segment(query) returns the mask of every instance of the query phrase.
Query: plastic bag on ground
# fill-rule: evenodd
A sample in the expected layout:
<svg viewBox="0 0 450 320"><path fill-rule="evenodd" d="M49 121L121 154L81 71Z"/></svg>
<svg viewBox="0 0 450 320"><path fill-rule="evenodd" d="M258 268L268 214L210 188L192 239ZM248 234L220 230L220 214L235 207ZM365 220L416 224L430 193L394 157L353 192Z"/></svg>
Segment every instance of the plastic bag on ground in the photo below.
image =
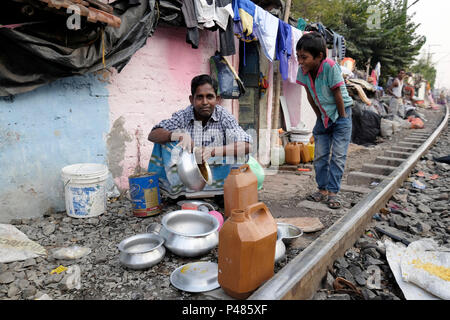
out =
<svg viewBox="0 0 450 320"><path fill-rule="evenodd" d="M413 118L411 117L408 119L411 124L411 128L414 129L423 129L424 127L424 122L419 118Z"/></svg>
<svg viewBox="0 0 450 320"><path fill-rule="evenodd" d="M441 252L442 249L431 239L423 239L412 243L407 247L401 243L395 243L389 240L385 240L386 254L387 260L397 282L407 300L429 300L450 299L450 281L446 281L437 275L445 277L445 269L448 273L450 254L447 252ZM431 272L425 270L428 268Z"/></svg>
<svg viewBox="0 0 450 320"><path fill-rule="evenodd" d="M368 145L376 143L376 139L380 134L380 130L381 116L374 112L365 109L365 105L355 100L355 104L353 108L352 121L353 125L352 138L352 142L361 145Z"/></svg>
<svg viewBox="0 0 450 320"><path fill-rule="evenodd" d="M12 225L8 224L0 224L0 263L7 263L17 261L23 261L31 258L35 258L47 254L46 249L35 242L30 240L25 234Z"/></svg>
<svg viewBox="0 0 450 320"><path fill-rule="evenodd" d="M53 257L56 259L67 259L74 260L82 257L88 255L91 251L91 249L87 247L72 246L72 247L56 249L53 253Z"/></svg>
<svg viewBox="0 0 450 320"><path fill-rule="evenodd" d="M391 137L393 134L393 121L385 119L381 119L380 129L381 133L381 136L384 138Z"/></svg>
<svg viewBox="0 0 450 320"><path fill-rule="evenodd" d="M413 283L438 297L446 300L450 300L450 253L441 251L447 248L440 248L438 244L432 239L424 239L411 243L406 250L401 262L402 276L405 281Z"/></svg>

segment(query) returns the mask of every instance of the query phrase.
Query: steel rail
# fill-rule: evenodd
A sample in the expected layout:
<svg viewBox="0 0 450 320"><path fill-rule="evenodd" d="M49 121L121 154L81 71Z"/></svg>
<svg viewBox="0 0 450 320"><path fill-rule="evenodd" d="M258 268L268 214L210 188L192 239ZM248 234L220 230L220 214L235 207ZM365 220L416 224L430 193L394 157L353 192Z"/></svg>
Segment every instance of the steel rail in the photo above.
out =
<svg viewBox="0 0 450 320"><path fill-rule="evenodd" d="M324 233L249 297L248 300L306 300L311 299L317 290L329 267L331 267L336 259L344 254L346 250L352 247L356 241L364 232L367 225L372 219L373 215L383 208L395 192L408 177L413 168L420 159L434 144L448 124L449 112L449 106L447 106L442 122L423 144L402 164L387 177L370 193L346 214L335 223Z"/></svg>

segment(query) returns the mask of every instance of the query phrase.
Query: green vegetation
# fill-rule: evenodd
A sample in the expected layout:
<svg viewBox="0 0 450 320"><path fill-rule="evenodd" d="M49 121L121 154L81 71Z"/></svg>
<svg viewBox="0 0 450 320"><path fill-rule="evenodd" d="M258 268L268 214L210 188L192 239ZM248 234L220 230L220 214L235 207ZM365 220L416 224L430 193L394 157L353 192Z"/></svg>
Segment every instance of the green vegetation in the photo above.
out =
<svg viewBox="0 0 450 320"><path fill-rule="evenodd" d="M415 65L412 66L411 71L414 73L421 74L425 80L429 81L431 85L431 87L434 87L435 82L437 73L435 66L432 61L432 56L429 52L428 54L420 58Z"/></svg>
<svg viewBox="0 0 450 320"><path fill-rule="evenodd" d="M426 40L424 36L415 34L419 25L412 21L413 16L407 13L408 2L404 0L292 0L291 16L304 19L309 23L320 22L325 26L345 37L347 44L347 56L351 57L356 60L358 69L365 70L369 61L372 68L380 61L382 67L382 80L386 81L389 76L395 76L400 68L410 69Z"/></svg>

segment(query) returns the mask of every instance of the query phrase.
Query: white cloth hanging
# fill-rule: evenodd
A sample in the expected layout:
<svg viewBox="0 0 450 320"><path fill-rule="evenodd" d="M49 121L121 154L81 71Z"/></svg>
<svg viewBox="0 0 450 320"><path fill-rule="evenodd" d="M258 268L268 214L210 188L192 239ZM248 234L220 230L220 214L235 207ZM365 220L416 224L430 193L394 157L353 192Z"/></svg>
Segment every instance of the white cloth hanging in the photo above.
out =
<svg viewBox="0 0 450 320"><path fill-rule="evenodd" d="M215 14L215 0L211 0L211 4L210 4L205 0L194 0L197 18L198 23L203 25L203 27L207 28L212 28L215 24L214 20Z"/></svg>
<svg viewBox="0 0 450 320"><path fill-rule="evenodd" d="M254 25L253 32L257 37L259 41L264 53L268 60L272 62L274 60L276 47L276 42L278 30L278 21L279 19L263 9L257 5L255 6Z"/></svg>
<svg viewBox="0 0 450 320"><path fill-rule="evenodd" d="M288 61L288 81L291 83L296 83L297 79L298 70L299 66L296 51L296 47L297 43L299 40L303 35L303 31L301 31L301 30L291 26L292 44L293 48L292 50L292 54L289 60Z"/></svg>
<svg viewBox="0 0 450 320"><path fill-rule="evenodd" d="M217 2L219 6L215 8L214 19L214 20L218 26L224 30L226 30L228 25L229 17L234 18L234 14L231 1L230 2L230 3L223 7L220 7L220 1Z"/></svg>

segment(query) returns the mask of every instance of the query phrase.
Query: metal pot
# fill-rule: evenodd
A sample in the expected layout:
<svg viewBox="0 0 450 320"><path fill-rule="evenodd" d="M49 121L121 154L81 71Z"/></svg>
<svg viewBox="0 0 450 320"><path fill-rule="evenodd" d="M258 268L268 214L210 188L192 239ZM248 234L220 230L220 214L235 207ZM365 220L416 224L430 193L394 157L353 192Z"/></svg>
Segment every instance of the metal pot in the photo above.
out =
<svg viewBox="0 0 450 320"><path fill-rule="evenodd" d="M208 163L198 164L195 158L195 149L193 153L183 150L179 159L177 163L177 171L180 178L184 185L190 189L196 192L203 190L206 184L210 185L212 182L212 175L211 170Z"/></svg>
<svg viewBox="0 0 450 320"><path fill-rule="evenodd" d="M120 252L119 261L125 266L131 269L139 270L148 268L160 262L164 257L166 250L164 246L163 247L164 240L161 236L154 234L150 234L139 234L125 239L120 242L118 246Z"/></svg>
<svg viewBox="0 0 450 320"><path fill-rule="evenodd" d="M162 219L161 224L155 223L150 224L147 228L147 232L159 234L164 240L164 246L173 253L179 256L188 257L195 257L205 254L218 245L219 238L218 236L219 222L215 217L204 212L192 210L179 210L166 214Z"/></svg>

